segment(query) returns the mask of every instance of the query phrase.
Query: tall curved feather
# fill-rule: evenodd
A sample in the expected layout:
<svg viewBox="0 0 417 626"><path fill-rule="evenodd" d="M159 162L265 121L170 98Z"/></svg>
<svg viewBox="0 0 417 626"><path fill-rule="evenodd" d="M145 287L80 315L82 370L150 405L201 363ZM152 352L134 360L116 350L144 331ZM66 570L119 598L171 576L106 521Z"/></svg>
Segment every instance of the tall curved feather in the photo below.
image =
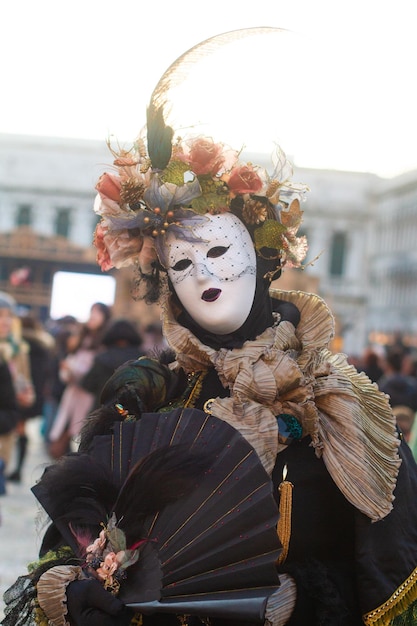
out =
<svg viewBox="0 0 417 626"><path fill-rule="evenodd" d="M186 79L192 66L202 58L214 52L221 46L249 36L268 34L276 34L279 32L284 32L284 29L273 27L252 27L250 28L240 29L219 34L205 40L197 44L185 52L171 64L161 77L151 95L150 104L157 108L164 108L167 102L170 89L178 85Z"/></svg>
<svg viewBox="0 0 417 626"><path fill-rule="evenodd" d="M154 169L164 169L170 160L172 148L173 129L167 125L167 117L169 110L170 89L179 85L187 78L191 67L204 57L216 51L219 47L250 36L276 34L284 30L276 27L254 27L231 31L216 35L197 44L185 52L172 63L161 77L152 93L147 111L147 135L148 153Z"/></svg>

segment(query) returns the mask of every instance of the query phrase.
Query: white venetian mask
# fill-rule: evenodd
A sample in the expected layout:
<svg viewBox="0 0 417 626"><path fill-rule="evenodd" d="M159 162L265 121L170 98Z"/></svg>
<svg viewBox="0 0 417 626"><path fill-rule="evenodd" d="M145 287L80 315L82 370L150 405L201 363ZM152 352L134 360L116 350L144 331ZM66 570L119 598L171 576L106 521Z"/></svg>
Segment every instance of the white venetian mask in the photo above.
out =
<svg viewBox="0 0 417 626"><path fill-rule="evenodd" d="M256 285L256 253L248 231L239 219L230 212L218 215L207 215L207 221L198 224L192 228L193 241L187 241L169 232L167 236L167 271L177 295L182 304L194 320L204 329L217 334L228 334L240 328L247 318L253 303Z"/></svg>

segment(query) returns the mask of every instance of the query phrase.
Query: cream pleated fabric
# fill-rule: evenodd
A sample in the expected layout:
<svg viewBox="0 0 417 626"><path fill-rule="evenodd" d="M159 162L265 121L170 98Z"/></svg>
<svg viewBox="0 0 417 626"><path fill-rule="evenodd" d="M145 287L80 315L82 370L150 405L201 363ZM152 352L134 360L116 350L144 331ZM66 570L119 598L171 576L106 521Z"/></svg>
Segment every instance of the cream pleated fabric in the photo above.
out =
<svg viewBox="0 0 417 626"><path fill-rule="evenodd" d="M37 596L39 604L50 622L54 626L70 626L70 623L66 620L67 610L66 587L75 580L86 578L81 568L77 566L68 566L64 565L53 567L46 571L40 578L37 584Z"/></svg>

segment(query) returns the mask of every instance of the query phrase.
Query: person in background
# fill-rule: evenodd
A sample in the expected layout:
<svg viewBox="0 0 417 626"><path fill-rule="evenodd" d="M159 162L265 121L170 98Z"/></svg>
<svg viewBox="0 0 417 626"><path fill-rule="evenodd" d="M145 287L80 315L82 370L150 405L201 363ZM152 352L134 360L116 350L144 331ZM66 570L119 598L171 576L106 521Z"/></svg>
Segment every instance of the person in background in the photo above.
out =
<svg viewBox="0 0 417 626"><path fill-rule="evenodd" d="M32 380L35 392L35 400L33 404L26 408L22 408L20 418L18 422L16 430L17 436L16 465L14 470L7 477L8 480L14 482L20 482L22 469L25 460L28 442L28 437L26 431L26 420L43 415L44 397L46 384L55 341L52 336L45 330L40 322L31 315L27 315L20 318L22 338L29 345L29 357Z"/></svg>
<svg viewBox="0 0 417 626"><path fill-rule="evenodd" d="M92 366L94 358L102 346L102 338L111 318L111 309L100 301L92 305L89 318L85 323L80 325L78 334L69 336L67 346L68 354L60 364L60 378L66 385L61 398L55 418L49 433L48 451L53 458L58 458L69 450L71 440L78 435L87 415L93 406L94 400L94 395L79 385L82 378Z"/></svg>
<svg viewBox="0 0 417 626"><path fill-rule="evenodd" d="M365 372L372 382L378 382L384 373L384 371L381 365L381 361L380 357L375 350L374 350L369 346L364 352L362 356L360 366L358 369Z"/></svg>
<svg viewBox="0 0 417 626"><path fill-rule="evenodd" d="M403 372L404 358L404 354L400 351L394 348L388 348L384 363L384 373L378 382L379 389L383 392L389 395L390 405L394 408L398 406L408 406L414 413L417 409L417 379Z"/></svg>
<svg viewBox="0 0 417 626"><path fill-rule="evenodd" d="M14 430L17 424L19 416L15 391L11 374L7 362L0 356L0 495L6 494L6 483L5 470L9 462L14 440Z"/></svg>
<svg viewBox="0 0 417 626"><path fill-rule="evenodd" d="M388 395L390 404L403 438L406 442L410 441L411 433L415 418L415 414L417 410L417 379L406 372L405 362L408 357L408 353L395 346L391 346L387 349L387 353L384 362L384 373L378 382L379 390Z"/></svg>
<svg viewBox="0 0 417 626"><path fill-rule="evenodd" d="M111 324L103 336L102 343L103 348L98 353L95 357L92 367L81 380L80 384L83 389L90 393L94 394L95 400L92 409L97 408L100 404L99 400L102 389L107 381L117 368L129 360L136 359L143 355L145 351L141 350L142 338L134 322L127 319L116 319Z"/></svg>
<svg viewBox="0 0 417 626"><path fill-rule="evenodd" d="M143 341L142 348L145 354L150 355L158 355L169 347L163 334L161 322L151 322L144 327L143 334Z"/></svg>
<svg viewBox="0 0 417 626"><path fill-rule="evenodd" d="M54 340L54 349L51 355L44 393L43 422L41 428L41 433L46 443L49 439L49 433L55 418L60 401L66 385L61 379L59 374L60 364L68 354L68 343L69 337L77 333L79 328L79 323L74 316L67 315L56 320L50 320L46 325L46 329L50 333Z"/></svg>
<svg viewBox="0 0 417 626"><path fill-rule="evenodd" d="M16 302L7 294L1 291L0 296L0 355L3 361L7 363L10 371L14 387L19 415L17 422L17 463L21 468L26 454L28 440L21 427L24 420L24 412L30 409L34 405L36 398L35 389L32 380L30 360L30 346L22 337L20 319L15 315Z"/></svg>

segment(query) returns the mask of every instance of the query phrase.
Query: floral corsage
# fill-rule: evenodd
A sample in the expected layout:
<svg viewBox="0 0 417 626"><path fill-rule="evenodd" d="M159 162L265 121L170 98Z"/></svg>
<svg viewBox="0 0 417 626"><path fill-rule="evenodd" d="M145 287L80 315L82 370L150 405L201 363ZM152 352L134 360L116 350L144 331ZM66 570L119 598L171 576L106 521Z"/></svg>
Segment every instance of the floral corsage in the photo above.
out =
<svg viewBox="0 0 417 626"><path fill-rule="evenodd" d="M107 526L103 525L103 529L93 543L86 547L86 562L88 566L94 569L98 578L103 584L105 588L113 594L117 595L119 591L121 581L127 578L126 570L138 560L140 551L140 546L147 541L143 539L127 550L125 533L121 529L117 527L117 521L114 512L109 520Z"/></svg>

